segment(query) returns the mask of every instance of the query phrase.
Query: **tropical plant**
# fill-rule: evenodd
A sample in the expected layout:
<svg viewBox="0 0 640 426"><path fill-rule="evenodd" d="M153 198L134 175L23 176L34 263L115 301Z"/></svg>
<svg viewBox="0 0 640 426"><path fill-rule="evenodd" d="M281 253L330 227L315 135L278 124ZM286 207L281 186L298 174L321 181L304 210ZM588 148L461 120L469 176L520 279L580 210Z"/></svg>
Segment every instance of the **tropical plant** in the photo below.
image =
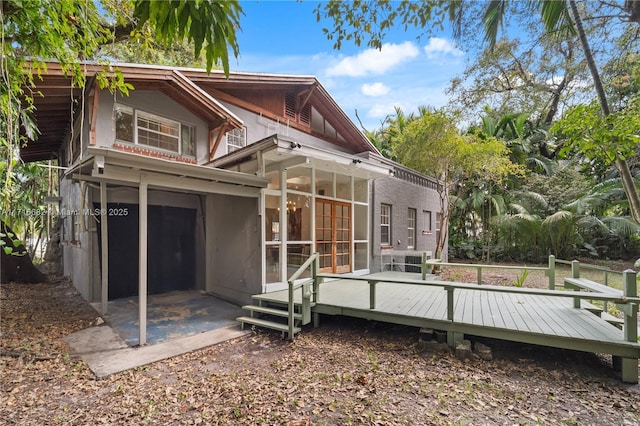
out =
<svg viewBox="0 0 640 426"><path fill-rule="evenodd" d="M394 2L384 0L353 2L344 2L333 0L318 7L316 11L318 18L325 17L333 20L333 28L324 30L329 39L334 41L334 47L339 49L343 41L349 40L359 45L364 41L371 47L381 48L388 29L400 22L401 25L420 28L427 33L434 27L440 27L446 21L452 22L454 37L459 38L462 33L464 15L467 9L477 10L472 5L468 8L466 3L457 1ZM611 113L608 100L583 22L583 12L587 18L598 18L602 28L606 28L615 18L640 24L639 6L633 1L614 3L601 1L592 6L584 1L579 4L574 0L560 1L540 0L528 2L512 2L518 7L539 14L547 32L561 38L572 39L576 37L580 43L596 92L602 115L606 117ZM506 0L497 0L481 4L484 9L482 18L485 28L485 39L494 47L498 33L510 11L508 7L512 3ZM621 155L617 155L613 161L620 175L624 190L629 202L631 217L640 224L640 200L627 159ZM594 15L605 11L601 16Z"/></svg>
<svg viewBox="0 0 640 426"><path fill-rule="evenodd" d="M239 51L236 34L242 9L238 1L189 1L177 0L161 1L127 0L78 1L66 0L57 1L41 0L24 1L16 0L0 1L0 25L2 29L0 64L0 119L0 144L2 184L2 227L5 228L4 218L8 216L14 220L19 220L11 209L12 203L25 202L16 199L18 186L28 184L20 180L28 174L26 167L20 171L18 148L28 140L36 142L38 133L33 118L33 97L40 94L32 89L38 74L46 71L46 61L57 61L76 87L84 87L86 77L83 71L82 60L106 60L101 57L102 47L132 38L140 40L152 38L162 46L168 47L185 42L190 43L196 59L203 51L207 70L211 70L214 64L220 63L225 72L229 73L229 51L237 57ZM112 72L106 69L96 76L99 87L126 93L133 87L122 79L122 74L116 69ZM25 230L35 226L32 220Z"/></svg>
<svg viewBox="0 0 640 426"><path fill-rule="evenodd" d="M456 118L443 110L433 109L421 110L421 116L410 122L402 132L394 150L400 162L421 172L439 179L442 184L438 186L441 220L441 231L438 235L436 255L440 254L448 237L448 228L455 201L451 195L458 184L466 178L482 174L487 179L499 183L507 176L514 173L520 173L521 169L508 160L506 147L494 138L482 139L472 134L460 134L456 126ZM435 157L439 161L432 161Z"/></svg>

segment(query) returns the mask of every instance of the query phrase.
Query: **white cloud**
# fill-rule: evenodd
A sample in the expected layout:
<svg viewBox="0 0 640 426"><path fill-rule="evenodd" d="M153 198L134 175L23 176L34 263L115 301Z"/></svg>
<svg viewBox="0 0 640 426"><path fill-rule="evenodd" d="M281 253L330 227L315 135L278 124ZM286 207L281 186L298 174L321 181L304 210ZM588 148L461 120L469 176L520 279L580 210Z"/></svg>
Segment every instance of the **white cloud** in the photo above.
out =
<svg viewBox="0 0 640 426"><path fill-rule="evenodd" d="M361 90L364 95L374 97L386 95L390 91L389 87L380 82L370 84L366 83L362 85Z"/></svg>
<svg viewBox="0 0 640 426"><path fill-rule="evenodd" d="M436 59L446 55L456 56L456 57L464 55L464 52L456 47L451 40L435 37L429 38L429 44L424 47L424 51L429 59Z"/></svg>
<svg viewBox="0 0 640 426"><path fill-rule="evenodd" d="M335 65L327 70L327 76L340 76L359 77L372 74L379 75L384 73L400 64L416 57L419 55L419 51L414 43L407 41L401 44L397 44L387 43L383 45L381 50L373 49L368 49L354 56L344 57Z"/></svg>

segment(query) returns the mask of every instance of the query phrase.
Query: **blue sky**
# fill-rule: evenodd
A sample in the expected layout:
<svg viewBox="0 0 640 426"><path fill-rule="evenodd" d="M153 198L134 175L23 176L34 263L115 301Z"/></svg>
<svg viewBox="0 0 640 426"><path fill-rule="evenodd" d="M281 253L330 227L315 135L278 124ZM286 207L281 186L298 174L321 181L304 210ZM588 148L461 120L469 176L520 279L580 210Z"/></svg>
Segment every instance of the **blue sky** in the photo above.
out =
<svg viewBox="0 0 640 426"><path fill-rule="evenodd" d="M381 120L394 112L394 106L399 106L407 113L416 111L418 106L425 105L439 107L447 102L445 91L450 79L464 71L466 54L454 45L450 35L445 32L416 40L417 31L405 32L402 27L390 32L381 51L370 49L365 46L357 47L350 42L344 43L340 51L334 50L332 41L327 40L322 29L330 24L317 21L313 11L319 0L302 1L244 0L241 4L245 14L241 20L242 31L238 33L240 52L239 60L231 59L231 70L272 73L315 75L357 125L355 114L356 109L365 127L370 130L380 127Z"/></svg>

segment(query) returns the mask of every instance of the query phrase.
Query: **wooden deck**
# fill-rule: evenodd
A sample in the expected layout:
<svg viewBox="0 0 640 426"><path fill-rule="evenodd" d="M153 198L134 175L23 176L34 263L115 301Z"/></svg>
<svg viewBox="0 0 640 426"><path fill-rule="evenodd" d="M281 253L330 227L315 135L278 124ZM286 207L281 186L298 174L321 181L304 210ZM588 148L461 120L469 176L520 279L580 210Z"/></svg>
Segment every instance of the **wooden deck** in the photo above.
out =
<svg viewBox="0 0 640 426"><path fill-rule="evenodd" d="M337 279L320 284L318 295L312 310L316 314L342 315L386 322L443 330L459 337L464 334L598 353L605 353L629 359L640 358L640 343L627 341L622 331L588 310L574 308L574 299L565 292L558 292L558 296L539 294L549 290L516 289L523 291L515 293L493 286L460 284L450 296L443 281L433 281L420 285L392 282L379 282L375 284L374 309L368 279L420 280L420 274L392 272L382 272L355 279ZM258 300L274 303L287 303L287 290L254 296ZM453 318L449 317L448 296L453 298ZM567 297L558 297L564 293Z"/></svg>

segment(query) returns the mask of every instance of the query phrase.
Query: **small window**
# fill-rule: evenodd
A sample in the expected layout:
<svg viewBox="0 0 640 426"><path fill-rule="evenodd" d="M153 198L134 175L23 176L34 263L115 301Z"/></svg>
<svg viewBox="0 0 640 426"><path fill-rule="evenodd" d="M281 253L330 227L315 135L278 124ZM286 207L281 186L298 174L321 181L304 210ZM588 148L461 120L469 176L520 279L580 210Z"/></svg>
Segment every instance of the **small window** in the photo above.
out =
<svg viewBox="0 0 640 426"><path fill-rule="evenodd" d="M424 226L423 233L431 234L432 230L432 215L431 211L423 210L424 216Z"/></svg>
<svg viewBox="0 0 640 426"><path fill-rule="evenodd" d="M416 210L412 208L408 208L407 225L407 229L408 235L407 248L411 249L415 248L416 230Z"/></svg>
<svg viewBox="0 0 640 426"><path fill-rule="evenodd" d="M309 103L307 103L301 107L298 106L298 102L297 95L292 92L285 94L284 116L291 119L300 124L302 124L308 127L311 123L311 107Z"/></svg>
<svg viewBox="0 0 640 426"><path fill-rule="evenodd" d="M295 120L296 118L296 97L295 93L287 93L285 96L285 104L284 115Z"/></svg>
<svg viewBox="0 0 640 426"><path fill-rule="evenodd" d="M138 112L136 121L138 130L138 144L147 145L153 147L170 151L179 152L180 142L180 123L171 120L165 119L143 112Z"/></svg>
<svg viewBox="0 0 640 426"><path fill-rule="evenodd" d="M391 205L385 204L381 204L380 229L380 241L381 245L391 246Z"/></svg>
<svg viewBox="0 0 640 426"><path fill-rule="evenodd" d="M122 141L134 143L133 127L133 110L132 108L120 105L117 105L115 109L115 127L116 139Z"/></svg>
<svg viewBox="0 0 640 426"><path fill-rule="evenodd" d="M230 131L226 134L227 146L227 153L230 153L234 151L245 147L247 138L246 135L246 127L243 127L239 129L234 129Z"/></svg>
<svg viewBox="0 0 640 426"><path fill-rule="evenodd" d="M122 142L144 145L161 150L169 151L191 156L195 156L195 130L193 126L135 109L128 106L117 104L114 109L115 139Z"/></svg>
<svg viewBox="0 0 640 426"><path fill-rule="evenodd" d="M440 213L436 213L436 222L435 226L436 230L436 241L439 241L440 239L441 225L442 218L442 214Z"/></svg>

